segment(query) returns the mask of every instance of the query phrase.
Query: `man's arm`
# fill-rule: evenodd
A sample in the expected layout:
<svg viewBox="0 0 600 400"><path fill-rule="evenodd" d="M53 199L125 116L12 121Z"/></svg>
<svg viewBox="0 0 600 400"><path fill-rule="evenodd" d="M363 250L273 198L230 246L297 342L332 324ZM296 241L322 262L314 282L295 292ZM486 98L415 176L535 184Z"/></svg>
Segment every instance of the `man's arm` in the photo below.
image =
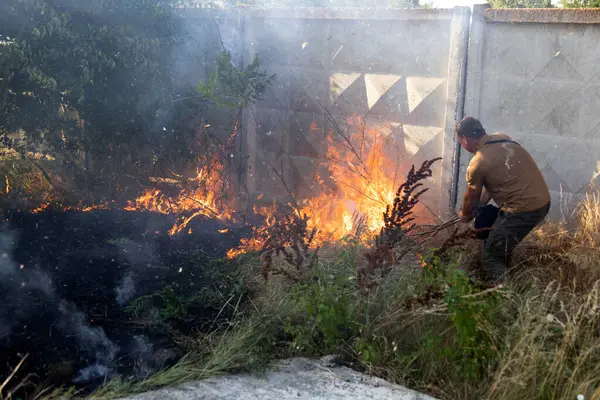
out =
<svg viewBox="0 0 600 400"><path fill-rule="evenodd" d="M475 212L479 203L479 201L482 196L482 192L481 187L477 188L477 187L468 186L464 197L461 211L459 215L462 222L467 222L471 221L474 217Z"/></svg>
<svg viewBox="0 0 600 400"><path fill-rule="evenodd" d="M461 210L459 215L462 222L470 222L474 217L475 212L477 208L484 196L483 189L483 175L481 165L481 160L476 156L469 164L466 175L467 189L465 193Z"/></svg>

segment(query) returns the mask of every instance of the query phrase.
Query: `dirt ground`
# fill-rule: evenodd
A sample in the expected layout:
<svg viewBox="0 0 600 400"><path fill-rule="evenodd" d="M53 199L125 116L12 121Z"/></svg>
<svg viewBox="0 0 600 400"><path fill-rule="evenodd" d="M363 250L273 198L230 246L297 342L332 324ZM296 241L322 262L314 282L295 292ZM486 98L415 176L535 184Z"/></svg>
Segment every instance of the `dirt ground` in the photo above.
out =
<svg viewBox="0 0 600 400"><path fill-rule="evenodd" d="M5 378L25 354L29 355L13 381L17 382L30 374L29 380L35 384L67 385L74 383L83 388L92 389L113 374L120 374L126 377L140 378L178 359L178 350L168 335L152 326L140 324L125 307L134 299L167 287L178 295L194 294L204 288L214 291L229 291L214 275L211 263L224 257L226 251L239 243L243 230L235 228L220 234L224 226L218 221L198 218L191 223L192 233L171 237L167 233L174 220L171 216L153 213L115 210L101 210L88 212L62 212L48 211L37 214L15 213L5 215L0 238L0 376ZM201 302L186 312L196 317L181 324L182 329L202 329L203 325L213 321L220 308L209 303L203 306Z"/></svg>

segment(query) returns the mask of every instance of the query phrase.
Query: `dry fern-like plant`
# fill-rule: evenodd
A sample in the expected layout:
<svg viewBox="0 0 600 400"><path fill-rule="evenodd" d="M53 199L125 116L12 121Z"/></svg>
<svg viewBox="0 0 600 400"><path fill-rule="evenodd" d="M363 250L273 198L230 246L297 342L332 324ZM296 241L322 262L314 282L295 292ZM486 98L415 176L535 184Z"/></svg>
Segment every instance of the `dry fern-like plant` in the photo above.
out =
<svg viewBox="0 0 600 400"><path fill-rule="evenodd" d="M383 216L384 225L376 239L374 245L366 255L367 264L357 270L357 281L361 290L366 290L374 285L374 276L378 270L387 271L411 250L409 245L411 241L407 234L416 227L413 211L415 206L419 203L420 197L430 189L423 187L423 181L432 176L432 165L442 158L436 158L431 160L425 160L417 171L413 165L404 182L397 189L393 204L387 206ZM400 244L402 249L397 251Z"/></svg>
<svg viewBox="0 0 600 400"><path fill-rule="evenodd" d="M299 214L294 211L280 213L275 222L264 234L264 245L261 252L262 264L262 276L267 281L270 275L282 275L296 283L305 281L307 273L313 268L317 261L319 247L312 249L316 228L308 229L308 216ZM274 256L282 257L285 263L275 263Z"/></svg>

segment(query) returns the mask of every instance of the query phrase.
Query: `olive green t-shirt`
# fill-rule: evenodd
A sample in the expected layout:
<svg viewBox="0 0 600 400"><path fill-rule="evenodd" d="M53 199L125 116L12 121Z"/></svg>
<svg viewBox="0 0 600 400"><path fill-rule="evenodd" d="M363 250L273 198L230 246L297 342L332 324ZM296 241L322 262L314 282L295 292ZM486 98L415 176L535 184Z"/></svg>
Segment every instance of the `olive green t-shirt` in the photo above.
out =
<svg viewBox="0 0 600 400"><path fill-rule="evenodd" d="M541 172L532 157L523 147L516 143L507 142L499 143L488 143L498 140L512 140L509 136L500 133L491 135L484 135L478 143L477 150L467 168L466 181L471 188L475 189L484 186L496 204L504 211L510 213L516 213L533 211L542 208L550 202L550 193Z"/></svg>

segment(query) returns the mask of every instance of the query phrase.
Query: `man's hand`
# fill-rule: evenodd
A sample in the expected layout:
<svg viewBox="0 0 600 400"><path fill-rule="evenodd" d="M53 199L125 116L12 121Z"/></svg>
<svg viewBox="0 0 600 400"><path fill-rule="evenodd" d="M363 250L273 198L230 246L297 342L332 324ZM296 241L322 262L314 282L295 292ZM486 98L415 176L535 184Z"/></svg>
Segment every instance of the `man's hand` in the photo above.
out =
<svg viewBox="0 0 600 400"><path fill-rule="evenodd" d="M459 214L460 222L465 224L468 223L473 220L474 216L473 215L469 215L463 214L462 212L460 213Z"/></svg>

